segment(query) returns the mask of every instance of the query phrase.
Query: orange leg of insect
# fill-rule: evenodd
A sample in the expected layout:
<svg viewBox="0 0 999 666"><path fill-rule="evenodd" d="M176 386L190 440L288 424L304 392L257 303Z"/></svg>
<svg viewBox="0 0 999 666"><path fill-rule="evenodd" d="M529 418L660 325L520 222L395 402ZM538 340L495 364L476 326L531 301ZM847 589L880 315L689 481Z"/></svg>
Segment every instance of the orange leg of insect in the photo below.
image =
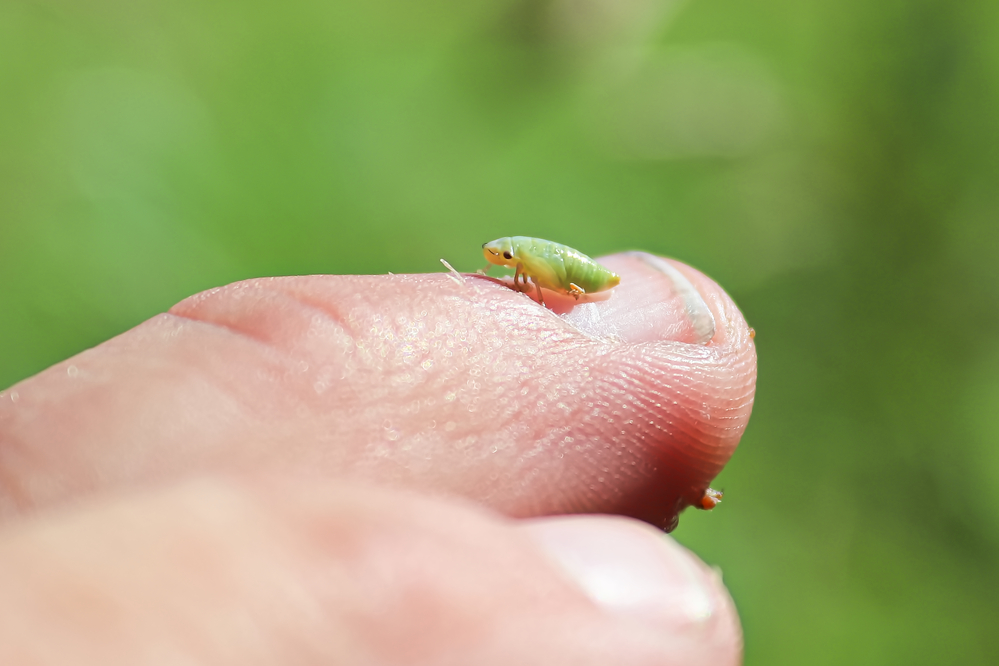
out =
<svg viewBox="0 0 999 666"><path fill-rule="evenodd" d="M586 293L583 289L574 283L570 283L568 293L578 300L580 296Z"/></svg>

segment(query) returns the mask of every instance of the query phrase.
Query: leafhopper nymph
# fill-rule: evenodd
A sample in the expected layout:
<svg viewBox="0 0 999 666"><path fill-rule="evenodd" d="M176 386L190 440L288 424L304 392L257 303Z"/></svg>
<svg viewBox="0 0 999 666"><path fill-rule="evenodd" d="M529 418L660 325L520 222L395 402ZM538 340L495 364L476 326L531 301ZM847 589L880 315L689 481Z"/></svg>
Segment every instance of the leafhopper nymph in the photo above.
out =
<svg viewBox="0 0 999 666"><path fill-rule="evenodd" d="M554 242L536 238L517 236L501 238L483 245L484 257L492 264L515 268L514 287L519 291L528 291L528 277L535 285L539 303L544 305L541 287L569 295L577 299L584 294L599 292L611 289L620 283L620 276L599 264L589 257L570 247Z"/></svg>

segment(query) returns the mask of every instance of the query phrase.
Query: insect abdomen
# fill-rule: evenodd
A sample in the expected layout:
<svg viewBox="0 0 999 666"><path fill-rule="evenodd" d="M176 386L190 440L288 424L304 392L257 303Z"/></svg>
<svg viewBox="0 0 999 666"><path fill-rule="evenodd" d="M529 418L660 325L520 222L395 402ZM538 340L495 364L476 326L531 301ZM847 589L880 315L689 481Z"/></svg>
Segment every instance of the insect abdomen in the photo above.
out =
<svg viewBox="0 0 999 666"><path fill-rule="evenodd" d="M567 291L572 283L587 293L598 292L615 286L621 281L619 277L587 256L570 247L555 242L529 237L512 237L513 252L524 263L527 273L533 277L538 278L543 286Z"/></svg>
<svg viewBox="0 0 999 666"><path fill-rule="evenodd" d="M619 277L590 258L570 248L565 248L568 250L563 259L566 272L566 281L576 285L588 293L598 292L617 285L620 281Z"/></svg>

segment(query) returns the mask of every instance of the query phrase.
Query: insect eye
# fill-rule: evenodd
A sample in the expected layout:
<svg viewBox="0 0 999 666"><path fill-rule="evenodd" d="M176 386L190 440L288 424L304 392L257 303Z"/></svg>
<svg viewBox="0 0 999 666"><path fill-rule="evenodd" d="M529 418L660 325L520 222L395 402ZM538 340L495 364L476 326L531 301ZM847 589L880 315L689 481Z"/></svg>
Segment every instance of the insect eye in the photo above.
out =
<svg viewBox="0 0 999 666"><path fill-rule="evenodd" d="M505 251L503 254L504 258L508 260L512 259L513 257L512 253L509 251Z"/></svg>

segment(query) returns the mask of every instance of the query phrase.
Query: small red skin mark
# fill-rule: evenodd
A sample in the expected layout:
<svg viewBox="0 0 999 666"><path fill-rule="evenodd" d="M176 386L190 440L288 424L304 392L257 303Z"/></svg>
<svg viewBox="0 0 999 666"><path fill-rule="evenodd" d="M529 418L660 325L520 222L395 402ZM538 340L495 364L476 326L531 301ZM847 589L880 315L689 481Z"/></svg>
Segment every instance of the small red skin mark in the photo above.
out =
<svg viewBox="0 0 999 666"><path fill-rule="evenodd" d="M710 488L708 488L704 493L700 501L700 507L704 510L711 510L721 503L724 492Z"/></svg>
<svg viewBox="0 0 999 666"><path fill-rule="evenodd" d="M755 337L756 333L754 328L750 327L749 330L749 336L751 339L755 339Z"/></svg>

